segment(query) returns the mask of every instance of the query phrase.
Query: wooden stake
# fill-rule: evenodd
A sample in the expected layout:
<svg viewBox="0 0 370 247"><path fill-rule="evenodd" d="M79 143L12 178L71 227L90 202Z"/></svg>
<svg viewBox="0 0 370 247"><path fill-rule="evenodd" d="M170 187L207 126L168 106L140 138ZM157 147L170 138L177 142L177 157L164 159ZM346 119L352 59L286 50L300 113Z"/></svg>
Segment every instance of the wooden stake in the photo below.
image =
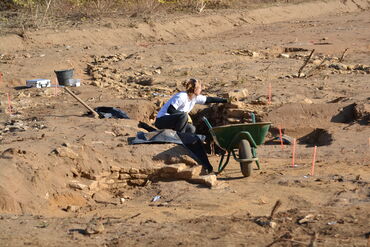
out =
<svg viewBox="0 0 370 247"><path fill-rule="evenodd" d="M342 54L339 60L339 62L342 62L344 58L345 54L348 50L348 48L346 48Z"/></svg>
<svg viewBox="0 0 370 247"><path fill-rule="evenodd" d="M315 165L316 155L317 150L317 146L314 146L313 156L312 163L311 172L311 176L314 176Z"/></svg>
<svg viewBox="0 0 370 247"><path fill-rule="evenodd" d="M54 96L57 96L58 93L57 89L58 91L58 84L59 86L57 79L57 77L55 83L56 83L55 86L54 92Z"/></svg>
<svg viewBox="0 0 370 247"><path fill-rule="evenodd" d="M295 137L293 141L292 154L292 166L294 169L295 165L295 158L296 144L296 139Z"/></svg>
<svg viewBox="0 0 370 247"><path fill-rule="evenodd" d="M9 93L7 93L8 103L8 113L11 114L13 113L12 109L11 98Z"/></svg>
<svg viewBox="0 0 370 247"><path fill-rule="evenodd" d="M301 74L301 73L303 69L308 63L312 56L315 50L316 49L313 49L308 57L305 61L303 65L301 67L298 72L298 78L300 78Z"/></svg>
<svg viewBox="0 0 370 247"><path fill-rule="evenodd" d="M271 83L269 83L268 88L268 104L271 104L272 96L272 87Z"/></svg>
<svg viewBox="0 0 370 247"><path fill-rule="evenodd" d="M282 130L280 124L278 128L279 128L279 134L281 146L282 151L284 148L283 139L282 134Z"/></svg>

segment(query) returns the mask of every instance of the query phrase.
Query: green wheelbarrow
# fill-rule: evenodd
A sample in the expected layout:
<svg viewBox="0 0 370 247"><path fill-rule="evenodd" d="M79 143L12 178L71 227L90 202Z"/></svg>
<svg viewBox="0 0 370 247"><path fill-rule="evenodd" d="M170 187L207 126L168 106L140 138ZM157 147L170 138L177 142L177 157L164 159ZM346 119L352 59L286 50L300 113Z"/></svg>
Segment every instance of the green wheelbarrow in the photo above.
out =
<svg viewBox="0 0 370 247"><path fill-rule="evenodd" d="M254 116L252 114L253 123L248 123L227 125L216 127L212 127L207 118L203 117L202 119L207 126L214 141L221 149L225 151L222 155L220 162L219 161L218 173L221 173L225 168L229 162L230 157L232 153L235 160L240 163L241 171L244 177L250 177L252 170L252 163L255 162L259 170L260 166L257 156L257 146L262 144L271 124L270 122L263 122L255 123ZM226 161L223 163L226 153L227 155ZM238 149L238 156L234 153Z"/></svg>

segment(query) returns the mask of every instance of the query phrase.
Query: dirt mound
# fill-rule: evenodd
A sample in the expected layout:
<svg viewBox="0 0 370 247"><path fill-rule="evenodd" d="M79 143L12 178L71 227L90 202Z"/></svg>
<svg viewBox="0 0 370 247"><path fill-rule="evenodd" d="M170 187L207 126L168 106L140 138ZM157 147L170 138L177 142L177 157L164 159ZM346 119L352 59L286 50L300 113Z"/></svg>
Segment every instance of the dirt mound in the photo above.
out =
<svg viewBox="0 0 370 247"><path fill-rule="evenodd" d="M323 129L315 129L315 130L307 135L300 138L297 140L301 143L308 144L312 146L320 146L329 145L333 142L332 135L327 130Z"/></svg>
<svg viewBox="0 0 370 247"><path fill-rule="evenodd" d="M19 204L11 195L11 194L6 191L5 188L1 187L0 188L0 210L5 213L21 213L21 208Z"/></svg>

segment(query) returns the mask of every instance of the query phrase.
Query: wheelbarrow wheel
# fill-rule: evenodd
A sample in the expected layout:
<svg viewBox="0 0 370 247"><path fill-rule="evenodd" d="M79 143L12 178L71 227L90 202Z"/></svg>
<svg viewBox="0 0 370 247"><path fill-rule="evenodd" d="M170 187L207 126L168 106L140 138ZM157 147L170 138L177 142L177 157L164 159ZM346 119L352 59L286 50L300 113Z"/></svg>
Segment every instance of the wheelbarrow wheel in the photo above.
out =
<svg viewBox="0 0 370 247"><path fill-rule="evenodd" d="M242 159L251 159L253 158L250 144L248 141L249 140L241 140L239 144L239 158ZM244 162L240 162L240 165L241 171L244 177L248 177L251 175L252 169L252 165L253 161L248 161Z"/></svg>

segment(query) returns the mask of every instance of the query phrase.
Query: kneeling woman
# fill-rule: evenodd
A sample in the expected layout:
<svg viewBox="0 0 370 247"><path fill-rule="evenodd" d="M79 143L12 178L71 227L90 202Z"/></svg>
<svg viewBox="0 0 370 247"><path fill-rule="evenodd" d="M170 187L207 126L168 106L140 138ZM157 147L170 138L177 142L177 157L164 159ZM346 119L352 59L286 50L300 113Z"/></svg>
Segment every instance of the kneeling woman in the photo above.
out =
<svg viewBox="0 0 370 247"><path fill-rule="evenodd" d="M195 133L196 129L195 126L190 123L191 121L190 117L188 114L193 108L195 104L223 103L227 103L227 99L215 97L209 97L201 95L202 87L201 82L195 79L189 79L185 84L186 92L180 92L171 97L171 98L159 111L155 122L155 126L160 129L171 129L179 132L186 133Z"/></svg>

